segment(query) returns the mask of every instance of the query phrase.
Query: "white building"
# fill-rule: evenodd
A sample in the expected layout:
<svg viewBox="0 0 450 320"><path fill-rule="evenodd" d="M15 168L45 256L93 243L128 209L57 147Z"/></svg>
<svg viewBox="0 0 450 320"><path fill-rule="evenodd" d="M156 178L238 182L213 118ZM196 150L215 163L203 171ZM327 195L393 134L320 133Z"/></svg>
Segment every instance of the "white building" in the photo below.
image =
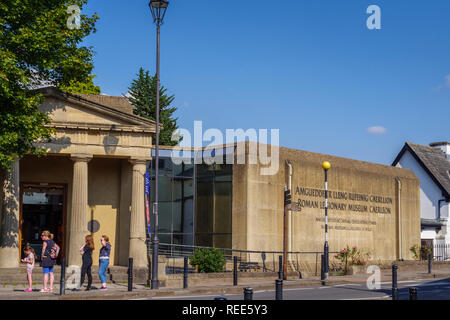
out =
<svg viewBox="0 0 450 320"><path fill-rule="evenodd" d="M407 142L396 158L392 165L398 167L411 169L420 180L421 233L422 245L428 246L433 244L440 246L444 244L450 245L450 224L448 220L450 215L450 207L449 203L450 193L450 142L443 142L431 143L430 146L423 146Z"/></svg>

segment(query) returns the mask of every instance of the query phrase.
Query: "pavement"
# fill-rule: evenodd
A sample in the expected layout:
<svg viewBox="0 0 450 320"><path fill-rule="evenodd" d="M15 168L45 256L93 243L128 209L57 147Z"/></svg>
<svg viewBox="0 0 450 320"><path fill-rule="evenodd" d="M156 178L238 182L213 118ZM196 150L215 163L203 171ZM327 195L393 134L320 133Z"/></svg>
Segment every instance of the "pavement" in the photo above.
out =
<svg viewBox="0 0 450 320"><path fill-rule="evenodd" d="M128 284L108 284L108 290L105 291L96 289L88 291L84 291L84 287L79 291L66 290L64 295L59 295L59 283L55 284L53 293L39 293L42 286L36 279L32 280L38 282L33 287L33 292L29 293L25 293L26 286L22 284L18 285L0 285L0 300L125 300L160 299L165 297L169 297L173 299L183 299L188 296L193 297L198 296L231 295L242 296L244 287L252 287L255 292L273 291L275 287L275 279L246 277L239 279L238 286L224 283L223 279L219 279L213 286L210 282L207 286L199 284L185 289L178 287L166 287L155 290L152 290L141 283L134 284L132 292L128 292ZM307 279L288 279L283 282L283 289L288 289L285 291L295 291L296 289L309 288L320 290L325 287L335 287L340 285L344 286L352 284L364 287L370 274L356 274L358 275L336 276L332 276L326 281L324 286L318 277L311 277ZM427 281L446 281L445 279L450 278L450 269L436 270L429 274L424 271L410 271L398 272L398 282L415 280L420 282ZM381 270L380 280L384 285L387 291L383 296L373 298L388 298L389 287L392 277L391 273L386 270ZM99 288L99 284L94 282L93 286ZM262 299L268 298L269 294L260 298ZM316 299L320 299L319 295Z"/></svg>

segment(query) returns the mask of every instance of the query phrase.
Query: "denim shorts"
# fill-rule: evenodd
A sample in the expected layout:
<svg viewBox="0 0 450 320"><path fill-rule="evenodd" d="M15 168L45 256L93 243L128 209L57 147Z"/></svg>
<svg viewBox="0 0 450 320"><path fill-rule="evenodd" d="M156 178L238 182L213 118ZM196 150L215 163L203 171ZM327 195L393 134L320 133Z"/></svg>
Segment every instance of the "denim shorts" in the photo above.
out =
<svg viewBox="0 0 450 320"><path fill-rule="evenodd" d="M44 274L53 273L53 266L51 267L43 267L43 272Z"/></svg>

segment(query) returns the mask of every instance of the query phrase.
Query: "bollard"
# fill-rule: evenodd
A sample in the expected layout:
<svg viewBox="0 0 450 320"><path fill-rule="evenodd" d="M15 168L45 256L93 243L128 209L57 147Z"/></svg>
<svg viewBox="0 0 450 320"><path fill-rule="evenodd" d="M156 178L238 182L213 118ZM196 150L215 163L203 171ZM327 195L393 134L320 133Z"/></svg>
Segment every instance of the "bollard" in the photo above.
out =
<svg viewBox="0 0 450 320"><path fill-rule="evenodd" d="M409 288L409 293L410 297L409 300L417 300L418 293L418 289L414 287L413 288Z"/></svg>
<svg viewBox="0 0 450 320"><path fill-rule="evenodd" d="M244 288L244 300L253 300L253 288L249 287L245 287L247 288Z"/></svg>
<svg viewBox="0 0 450 320"><path fill-rule="evenodd" d="M324 281L325 279L325 260L324 262L325 256L323 255L321 255L321 280Z"/></svg>
<svg viewBox="0 0 450 320"><path fill-rule="evenodd" d="M60 295L64 295L65 293L65 278L66 264L66 260L64 257L61 262L61 271L60 288Z"/></svg>
<svg viewBox="0 0 450 320"><path fill-rule="evenodd" d="M282 281L283 277L283 257L281 256L279 256L279 279L281 279Z"/></svg>
<svg viewBox="0 0 450 320"><path fill-rule="evenodd" d="M395 264L393 264L392 267L392 300L398 300L398 294L397 277L397 272L398 266Z"/></svg>
<svg viewBox="0 0 450 320"><path fill-rule="evenodd" d="M130 292L132 291L133 281L133 258L129 258L128 278L128 291Z"/></svg>
<svg viewBox="0 0 450 320"><path fill-rule="evenodd" d="M233 286L237 286L238 284L238 277L237 262L237 258L235 255L233 258Z"/></svg>
<svg viewBox="0 0 450 320"><path fill-rule="evenodd" d="M428 273L431 274L432 270L432 256L431 252L429 253L428 254Z"/></svg>
<svg viewBox="0 0 450 320"><path fill-rule="evenodd" d="M183 287L184 289L188 288L188 257L184 257L184 268L183 283Z"/></svg>
<svg viewBox="0 0 450 320"><path fill-rule="evenodd" d="M283 280L279 279L278 279L274 282L276 282L276 300L283 300Z"/></svg>

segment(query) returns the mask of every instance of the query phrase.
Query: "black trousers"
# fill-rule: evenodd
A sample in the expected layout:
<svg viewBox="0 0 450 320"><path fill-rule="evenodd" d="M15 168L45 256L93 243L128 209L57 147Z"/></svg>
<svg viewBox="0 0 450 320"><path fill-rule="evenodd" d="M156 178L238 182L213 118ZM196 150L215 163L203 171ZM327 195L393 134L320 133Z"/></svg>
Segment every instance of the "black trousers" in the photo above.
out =
<svg viewBox="0 0 450 320"><path fill-rule="evenodd" d="M92 275L91 270L92 264L92 260L88 261L83 261L81 271L80 287L83 285L85 277L87 274L88 282L88 286L86 287L90 288L92 283Z"/></svg>

